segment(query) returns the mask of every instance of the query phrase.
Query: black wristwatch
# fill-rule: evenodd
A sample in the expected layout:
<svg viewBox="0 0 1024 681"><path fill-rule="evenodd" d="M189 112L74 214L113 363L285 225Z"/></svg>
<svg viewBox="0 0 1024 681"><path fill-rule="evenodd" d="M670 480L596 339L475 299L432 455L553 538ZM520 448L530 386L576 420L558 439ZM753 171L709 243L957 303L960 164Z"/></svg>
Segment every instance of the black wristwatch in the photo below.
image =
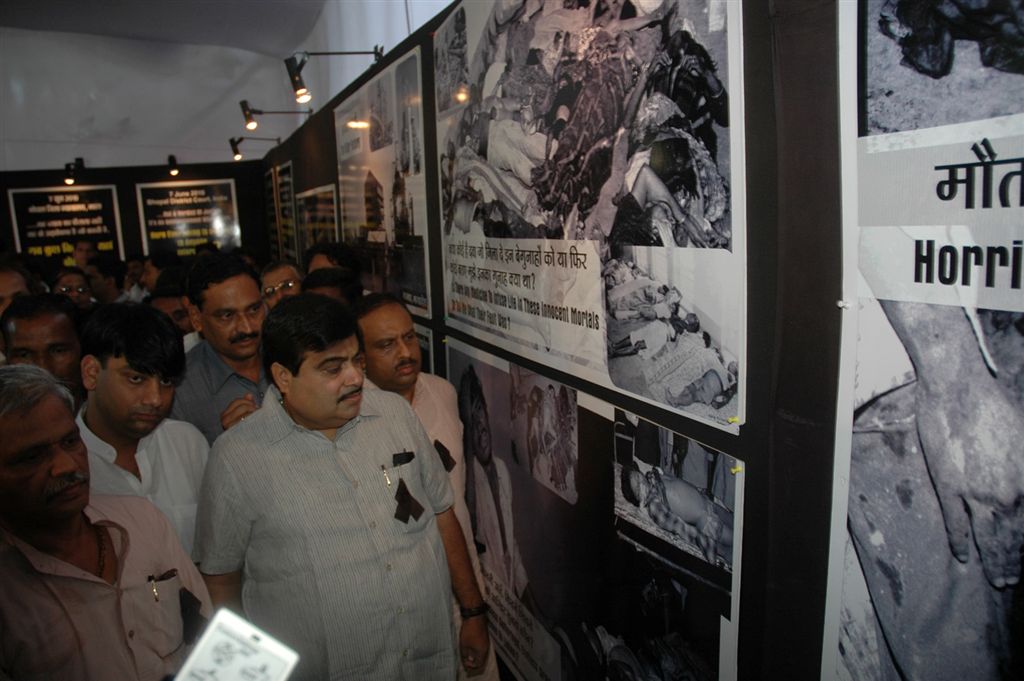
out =
<svg viewBox="0 0 1024 681"><path fill-rule="evenodd" d="M488 613L490 609L486 602L478 606L470 608L462 607L460 605L460 614L463 620L484 615Z"/></svg>

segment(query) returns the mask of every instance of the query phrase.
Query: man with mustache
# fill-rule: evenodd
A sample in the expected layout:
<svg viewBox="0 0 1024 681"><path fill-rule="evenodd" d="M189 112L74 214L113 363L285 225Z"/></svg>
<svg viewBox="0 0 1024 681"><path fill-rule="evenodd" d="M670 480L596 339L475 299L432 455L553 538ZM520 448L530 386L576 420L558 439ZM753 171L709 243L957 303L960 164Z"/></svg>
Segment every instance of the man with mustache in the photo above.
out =
<svg viewBox="0 0 1024 681"><path fill-rule="evenodd" d="M239 259L229 255L217 253L198 257L187 274L185 282L186 304L193 328L205 338L187 353L187 365L184 379L178 388L171 414L173 418L191 423L201 431L211 445L218 436L258 409L268 388L268 383L260 357L261 328L266 312L257 275Z"/></svg>
<svg viewBox="0 0 1024 681"><path fill-rule="evenodd" d="M454 387L443 378L422 372L421 351L411 315L399 299L389 294L375 293L361 298L356 310L364 343L367 383L380 389L396 393L408 401L419 418L448 473L454 494L453 508L461 526L478 583L483 583L479 568L479 560L471 535L470 517L466 501L466 471L463 453L463 424L459 418L457 397ZM493 649L489 651L486 668L481 678L498 680L498 671ZM459 604L454 602L453 615L457 623L461 621ZM460 668L459 678L465 678L465 670Z"/></svg>
<svg viewBox="0 0 1024 681"><path fill-rule="evenodd" d="M166 518L144 498L90 495L87 453L72 412L74 402L68 389L42 368L26 365L0 367L0 585L0 679L116 680L157 681L175 672L184 660L203 616L210 613L209 597L200 575L182 548Z"/></svg>
<svg viewBox="0 0 1024 681"><path fill-rule="evenodd" d="M135 303L114 303L99 307L81 333L82 356L81 367L84 387L88 392L87 400L76 420L88 450L93 492L146 497L164 513L174 526L185 550L190 553L193 544L197 499L209 448L204 436L191 424L166 418L174 398L175 384L185 371L185 353L173 322L161 312L151 307Z"/></svg>
<svg viewBox="0 0 1024 681"><path fill-rule="evenodd" d="M68 297L56 294L45 293L28 296L20 296L11 302L0 318L0 323L9 364L32 364L47 370L71 390L78 405L84 396L79 365L81 354L76 322L78 310Z"/></svg>
<svg viewBox="0 0 1024 681"><path fill-rule="evenodd" d="M405 679L452 681L458 661L450 608L452 591L464 609L459 639L462 662L472 674L482 670L489 646L484 603L474 577L445 470L413 411L403 399L382 390L363 391L363 353L357 320L342 303L317 295L304 294L281 301L269 314L263 330L263 362L275 385L260 411L219 438L212 448L200 498L195 554L215 604L234 607L301 654L292 681Z"/></svg>

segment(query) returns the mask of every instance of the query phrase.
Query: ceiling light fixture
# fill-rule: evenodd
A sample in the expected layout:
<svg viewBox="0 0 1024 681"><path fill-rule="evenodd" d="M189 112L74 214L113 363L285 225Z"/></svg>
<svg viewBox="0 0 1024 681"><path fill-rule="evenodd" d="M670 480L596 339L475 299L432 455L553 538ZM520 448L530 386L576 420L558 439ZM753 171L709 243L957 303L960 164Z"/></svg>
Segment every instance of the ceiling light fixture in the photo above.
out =
<svg viewBox="0 0 1024 681"><path fill-rule="evenodd" d="M280 138L262 137L246 136L248 137L233 137L228 140L232 151L233 158L236 162L242 160L243 156L240 150L240 142L247 140L252 140L273 141L278 145L280 145Z"/></svg>
<svg viewBox="0 0 1024 681"><path fill-rule="evenodd" d="M304 113L310 116L314 111L311 109L296 111L276 111L262 110L257 108L251 107L247 100L242 100L239 102L245 121L245 127L249 130L256 130L258 126L258 122L255 117L257 115L265 115L269 114L274 115L291 115Z"/></svg>
<svg viewBox="0 0 1024 681"><path fill-rule="evenodd" d="M383 58L383 46L377 45L370 51L340 51L318 52L297 52L284 60L289 79L293 89L297 103L308 103L312 97L311 93L302 79L301 72L310 56L336 56L373 55L375 64Z"/></svg>
<svg viewBox="0 0 1024 681"><path fill-rule="evenodd" d="M169 174L175 177L179 175L180 171L177 160L175 155L169 155L168 158Z"/></svg>
<svg viewBox="0 0 1024 681"><path fill-rule="evenodd" d="M65 172L64 183L67 185L74 185L76 181L76 174L80 171L84 169L84 161L82 157L76 157L74 161L65 164Z"/></svg>

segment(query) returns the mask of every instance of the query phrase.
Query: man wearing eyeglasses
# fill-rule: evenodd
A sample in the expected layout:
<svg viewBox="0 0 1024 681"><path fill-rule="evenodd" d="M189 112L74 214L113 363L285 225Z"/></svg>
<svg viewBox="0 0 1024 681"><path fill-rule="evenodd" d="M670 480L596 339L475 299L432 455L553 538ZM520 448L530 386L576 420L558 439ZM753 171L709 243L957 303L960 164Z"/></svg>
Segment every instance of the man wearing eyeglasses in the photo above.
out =
<svg viewBox="0 0 1024 681"><path fill-rule="evenodd" d="M204 434L210 444L222 433L258 409L268 388L268 382L262 367L260 351L261 331L266 309L257 275L240 260L229 255L217 253L197 258L185 280L186 305L194 329L203 335L205 339L188 352L185 378L177 390L171 418L192 423Z"/></svg>
<svg viewBox="0 0 1024 681"><path fill-rule="evenodd" d="M80 269L76 267L68 267L59 271L53 282L52 292L70 298L77 308L81 310L91 310L95 304L86 274Z"/></svg>
<svg viewBox="0 0 1024 681"><path fill-rule="evenodd" d="M261 290L268 309L272 309L284 298L300 294L302 278L296 265L288 261L272 261L261 272Z"/></svg>

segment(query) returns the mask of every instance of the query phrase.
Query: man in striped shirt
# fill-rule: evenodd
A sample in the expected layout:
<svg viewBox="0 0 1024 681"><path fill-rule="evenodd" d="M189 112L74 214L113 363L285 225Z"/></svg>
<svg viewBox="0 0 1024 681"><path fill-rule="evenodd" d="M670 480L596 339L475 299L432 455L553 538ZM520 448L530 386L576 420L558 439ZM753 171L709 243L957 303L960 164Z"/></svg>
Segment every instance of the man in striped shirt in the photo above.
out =
<svg viewBox="0 0 1024 681"><path fill-rule="evenodd" d="M452 509L452 494L446 472L410 406L401 396L385 391L363 391L363 350L356 320L344 305L321 296L305 294L279 302L263 327L262 362L275 383L262 408L221 436L212 449L200 499L195 553L216 605L231 605L301 654L293 679L406 679L452 681L457 668L449 596L453 591L464 611L459 637L462 662L472 672L482 669L489 646L482 598L473 574L461 528Z"/></svg>

